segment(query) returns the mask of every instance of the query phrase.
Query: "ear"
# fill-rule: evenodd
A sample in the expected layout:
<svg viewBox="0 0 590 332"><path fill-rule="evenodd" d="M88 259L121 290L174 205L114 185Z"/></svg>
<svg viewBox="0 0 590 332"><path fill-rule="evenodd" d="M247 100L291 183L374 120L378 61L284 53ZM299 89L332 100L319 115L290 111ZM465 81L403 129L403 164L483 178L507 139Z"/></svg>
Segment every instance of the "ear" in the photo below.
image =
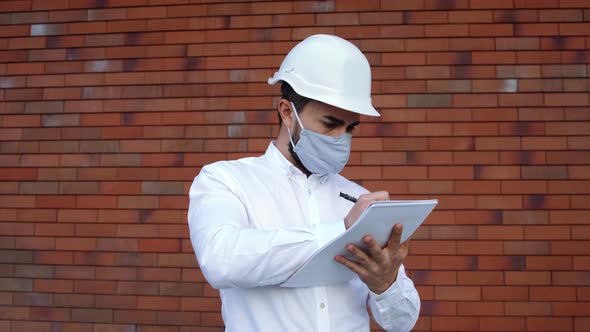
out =
<svg viewBox="0 0 590 332"><path fill-rule="evenodd" d="M282 118L283 124L285 124L288 128L292 128L293 126L293 122L295 121L294 117L293 112L291 108L290 102L285 99L280 99L280 100L277 106L277 109L281 118Z"/></svg>

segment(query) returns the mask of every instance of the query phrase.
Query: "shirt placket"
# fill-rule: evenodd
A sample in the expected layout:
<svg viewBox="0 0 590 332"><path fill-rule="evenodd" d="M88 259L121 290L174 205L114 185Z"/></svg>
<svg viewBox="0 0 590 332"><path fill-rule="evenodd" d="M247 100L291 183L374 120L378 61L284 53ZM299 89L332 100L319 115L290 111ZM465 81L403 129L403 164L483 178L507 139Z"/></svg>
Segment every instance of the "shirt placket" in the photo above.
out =
<svg viewBox="0 0 590 332"><path fill-rule="evenodd" d="M315 309L317 313L317 321L316 323L317 331L322 332L330 330L330 326L327 296L327 292L325 286L314 287L315 299ZM320 222L318 207L313 198L313 193L316 186L312 186L311 179L308 178L305 182L306 202L307 200L308 213L310 221L313 225L318 225Z"/></svg>

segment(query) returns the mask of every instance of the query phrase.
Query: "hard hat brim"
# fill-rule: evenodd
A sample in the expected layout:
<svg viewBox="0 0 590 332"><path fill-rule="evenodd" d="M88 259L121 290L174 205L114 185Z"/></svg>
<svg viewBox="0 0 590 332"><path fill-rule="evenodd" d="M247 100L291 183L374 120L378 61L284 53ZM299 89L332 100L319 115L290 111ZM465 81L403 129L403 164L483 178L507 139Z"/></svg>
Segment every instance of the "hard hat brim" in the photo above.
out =
<svg viewBox="0 0 590 332"><path fill-rule="evenodd" d="M281 81L284 81L291 85L296 93L304 97L308 98L334 106L351 112L374 117L379 117L380 113L372 106L371 98L356 98L349 96L338 95L330 92L333 91L321 91L326 89L322 87L311 87L308 82L300 82L302 79L291 73L275 72L274 76L268 79L268 84L273 85Z"/></svg>

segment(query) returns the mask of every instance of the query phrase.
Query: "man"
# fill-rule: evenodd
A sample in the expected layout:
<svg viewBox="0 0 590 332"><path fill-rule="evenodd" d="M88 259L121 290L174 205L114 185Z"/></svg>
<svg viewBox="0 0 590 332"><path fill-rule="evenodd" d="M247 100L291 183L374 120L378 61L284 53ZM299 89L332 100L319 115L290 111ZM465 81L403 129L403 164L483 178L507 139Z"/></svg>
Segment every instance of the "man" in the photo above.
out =
<svg viewBox="0 0 590 332"><path fill-rule="evenodd" d="M406 276L402 262L407 254L408 243L400 244L401 225L396 225L385 249L378 246L370 235L362 238L368 248L366 252L352 245L347 247L354 259L337 256L336 260L357 274L359 278L344 283L308 288L283 288L279 286L322 246L350 227L372 200L389 200L387 192L369 192L338 174L348 161L352 133L361 115L380 116L370 103L371 76L368 61L356 46L336 36L316 35L303 40L291 50L269 84L282 83L282 97L277 106L280 124L279 134L263 156L216 163L203 167L190 188L190 204L188 213L191 241L201 268L209 283L220 290L223 318L227 331L369 331L368 303L375 320L387 331L410 331L417 320L420 304L418 294L411 280ZM339 197L340 192L360 196L356 204Z"/></svg>

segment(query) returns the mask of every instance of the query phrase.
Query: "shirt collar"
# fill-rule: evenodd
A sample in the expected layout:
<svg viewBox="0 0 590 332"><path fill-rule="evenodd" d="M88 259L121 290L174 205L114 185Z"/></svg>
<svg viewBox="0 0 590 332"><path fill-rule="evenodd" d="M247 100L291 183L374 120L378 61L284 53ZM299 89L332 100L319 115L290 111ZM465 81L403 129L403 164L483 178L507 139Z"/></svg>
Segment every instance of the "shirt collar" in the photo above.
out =
<svg viewBox="0 0 590 332"><path fill-rule="evenodd" d="M275 141L271 141L265 153L265 158L273 165L279 168L281 172L290 178L298 176L305 176L305 174L288 160L286 158L279 150L275 145ZM321 185L328 179L329 175L327 174L320 175L316 174L313 174L309 177L310 179L315 178Z"/></svg>

